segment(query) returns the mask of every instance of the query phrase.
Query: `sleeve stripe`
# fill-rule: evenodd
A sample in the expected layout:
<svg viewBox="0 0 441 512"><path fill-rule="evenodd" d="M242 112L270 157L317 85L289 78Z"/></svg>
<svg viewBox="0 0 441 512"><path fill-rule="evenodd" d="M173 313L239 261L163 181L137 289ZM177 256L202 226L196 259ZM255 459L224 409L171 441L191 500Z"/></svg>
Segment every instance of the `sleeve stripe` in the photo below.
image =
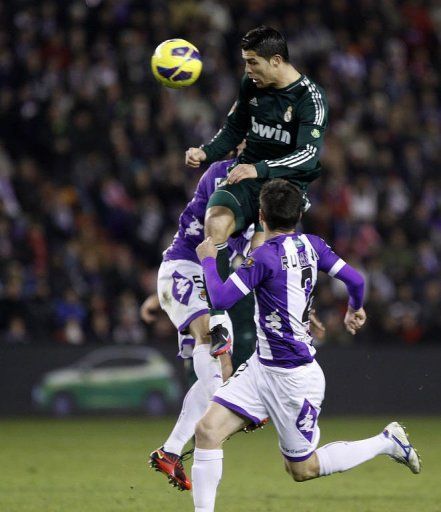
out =
<svg viewBox="0 0 441 512"><path fill-rule="evenodd" d="M230 278L239 290L245 295L249 294L250 290L249 289L236 273L234 273L229 276Z"/></svg>
<svg viewBox="0 0 441 512"><path fill-rule="evenodd" d="M309 153L310 153L310 149L307 149L300 151L298 154L293 156L292 154L286 157L276 160L268 160L265 162L270 163L276 162L279 164L283 164L289 160L300 157L305 156Z"/></svg>
<svg viewBox="0 0 441 512"><path fill-rule="evenodd" d="M285 163L284 165L289 167L293 167L298 165L301 163L314 157L316 152L317 152L317 148L312 149L314 150L307 152L309 153L305 155L301 158L298 158L298 156L294 157L286 162Z"/></svg>
<svg viewBox="0 0 441 512"><path fill-rule="evenodd" d="M328 272L328 275L332 277L333 277L345 266L346 262L342 259L339 258L336 262Z"/></svg>
<svg viewBox="0 0 441 512"><path fill-rule="evenodd" d="M307 77L300 83L306 86L311 95L315 108L315 113L316 111L314 123L321 125L323 122L325 113L321 94L316 87L315 84L311 83Z"/></svg>
<svg viewBox="0 0 441 512"><path fill-rule="evenodd" d="M292 155L279 160L267 160L265 161L269 167L273 167L277 166L282 165L289 167L293 167L297 166L314 157L317 151L317 148L308 144L307 149L302 151L294 156Z"/></svg>
<svg viewBox="0 0 441 512"><path fill-rule="evenodd" d="M282 164L283 165L287 167L295 167L309 160L314 157L314 153L306 155L303 159L296 161L291 162L284 164ZM281 164L278 164L280 163L274 163L272 165L268 163L269 167L275 167Z"/></svg>

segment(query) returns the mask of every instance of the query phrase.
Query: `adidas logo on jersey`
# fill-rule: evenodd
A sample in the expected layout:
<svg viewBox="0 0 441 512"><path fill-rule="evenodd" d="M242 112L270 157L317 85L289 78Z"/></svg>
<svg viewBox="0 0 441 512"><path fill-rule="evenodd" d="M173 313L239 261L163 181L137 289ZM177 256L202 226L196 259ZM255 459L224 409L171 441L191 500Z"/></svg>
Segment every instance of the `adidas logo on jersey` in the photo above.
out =
<svg viewBox="0 0 441 512"><path fill-rule="evenodd" d="M256 97L253 97L250 101L249 99L249 104L250 104L257 107L258 106L258 102Z"/></svg>
<svg viewBox="0 0 441 512"><path fill-rule="evenodd" d="M254 116L252 116L252 131L257 134L264 138L277 140L287 144L291 144L291 134L286 130L282 130L282 125L278 124L274 127L262 124L257 122Z"/></svg>

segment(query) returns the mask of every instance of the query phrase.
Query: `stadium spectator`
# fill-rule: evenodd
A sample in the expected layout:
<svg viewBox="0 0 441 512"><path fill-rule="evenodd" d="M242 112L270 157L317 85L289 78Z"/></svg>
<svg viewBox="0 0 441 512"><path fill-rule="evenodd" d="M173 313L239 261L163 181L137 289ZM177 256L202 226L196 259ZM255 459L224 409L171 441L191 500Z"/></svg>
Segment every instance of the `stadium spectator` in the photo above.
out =
<svg viewBox="0 0 441 512"><path fill-rule="evenodd" d="M57 341L67 321L70 327L61 337L70 343L123 342L121 334L129 321L132 342L140 342L139 326L132 325L130 315L118 313L124 295L129 288L139 304L150 292L162 250L169 244L180 212L192 194L200 173L184 168L183 151L191 144L206 141L219 127L234 98L243 66L238 48L239 36L263 21L285 32L295 66L325 87L330 105L330 125L322 157L323 176L309 188L312 207L303 220L303 230L324 236L342 256L366 269L369 322L359 340L407 344L435 342L439 329L441 234L441 171L440 16L436 3L339 1L309 4L290 0L268 2L209 0L202 2L103 2L89 9L83 0L0 2L0 279L1 331L29 338L31 343ZM155 83L149 69L149 59L157 43L177 35L190 39L201 50L205 69L198 83L186 90L170 91ZM333 318L344 310L344 298L327 284L320 287L316 301L318 314L329 320L328 342L350 343ZM66 289L75 294L79 316L65 317L59 302ZM98 296L104 305L91 311Z"/></svg>

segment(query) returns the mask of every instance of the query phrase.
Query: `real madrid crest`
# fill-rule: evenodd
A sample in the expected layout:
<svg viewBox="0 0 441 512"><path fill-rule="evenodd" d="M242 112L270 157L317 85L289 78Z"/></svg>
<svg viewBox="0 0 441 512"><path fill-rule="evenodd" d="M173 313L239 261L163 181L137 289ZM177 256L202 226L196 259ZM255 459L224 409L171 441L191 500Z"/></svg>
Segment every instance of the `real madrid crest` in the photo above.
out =
<svg viewBox="0 0 441 512"><path fill-rule="evenodd" d="M293 109L292 106L288 106L288 107L285 113L284 114L283 118L285 122L290 122L292 119L292 113Z"/></svg>

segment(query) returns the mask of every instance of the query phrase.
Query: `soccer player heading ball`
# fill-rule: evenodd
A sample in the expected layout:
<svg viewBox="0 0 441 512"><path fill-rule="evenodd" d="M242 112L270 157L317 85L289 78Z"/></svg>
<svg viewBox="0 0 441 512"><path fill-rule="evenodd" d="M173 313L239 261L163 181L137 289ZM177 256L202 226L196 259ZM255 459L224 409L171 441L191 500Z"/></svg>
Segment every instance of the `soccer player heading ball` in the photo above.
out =
<svg viewBox="0 0 441 512"><path fill-rule="evenodd" d="M283 178L298 186L304 195L304 210L308 204L306 196L307 185L321 175L319 152L322 145L328 117L327 101L323 89L296 69L290 64L286 40L277 30L267 27L259 27L247 33L241 41L242 55L245 62L245 75L242 80L238 97L231 110L223 127L209 143L197 148L189 148L186 153L186 165L197 168L202 163L211 163L222 158L245 138L247 146L231 167L227 180L211 197L208 204L205 221L205 234L211 237L218 248L218 263L222 277L228 276L228 263L226 242L230 236L241 231L249 225L258 222L259 194L264 182L274 178ZM212 310L210 322L213 349L212 354L216 356L228 349L228 337L225 327L225 318L222 310Z"/></svg>
<svg viewBox="0 0 441 512"><path fill-rule="evenodd" d="M216 308L228 308L254 289L257 305L256 310L257 350L214 395L210 406L196 427L196 444L192 474L194 503L196 512L214 512L217 487L222 476L223 442L251 420L257 424L269 416L274 424L279 438L279 448L285 460L285 469L297 482L348 470L376 456L384 454L407 466L414 473L419 473L421 468L418 454L411 444L403 427L397 422L389 423L381 433L371 438L353 442L336 442L317 448L320 437L318 421L325 389L324 375L315 358L315 351L308 328L307 314L312 291L316 283L318 271L323 271L345 283L350 298L344 322L348 331L354 334L362 327L366 319L363 304L364 281L361 275L331 250L323 240L313 235L295 233L295 227L301 215L302 197L296 187L284 180L275 180L264 185L261 192L261 219L265 234L265 243L251 253L238 270L223 282L217 272L215 258L217 249L209 238L198 246L197 253L203 266L207 287Z"/></svg>

